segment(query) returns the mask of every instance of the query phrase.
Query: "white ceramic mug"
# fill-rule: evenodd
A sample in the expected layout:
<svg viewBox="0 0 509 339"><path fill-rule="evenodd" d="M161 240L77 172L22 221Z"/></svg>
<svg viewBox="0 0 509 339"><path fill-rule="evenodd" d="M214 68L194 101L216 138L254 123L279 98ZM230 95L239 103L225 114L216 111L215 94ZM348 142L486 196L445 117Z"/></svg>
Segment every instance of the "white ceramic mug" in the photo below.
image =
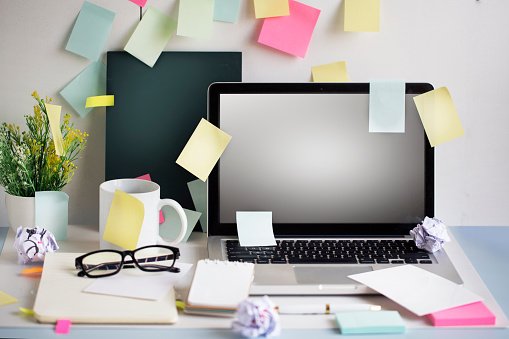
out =
<svg viewBox="0 0 509 339"><path fill-rule="evenodd" d="M118 247L104 240L103 235L111 204L116 190L120 190L131 195L141 201L144 206L144 217L137 245L139 247L156 244L173 245L181 242L187 230L187 218L183 209L179 203L171 199L160 199L160 186L154 182L138 179L116 179L104 182L100 186L100 216L100 248L118 248ZM170 243L162 239L159 234L159 212L163 206L169 206L175 209L180 219L181 223L180 231L178 237Z"/></svg>

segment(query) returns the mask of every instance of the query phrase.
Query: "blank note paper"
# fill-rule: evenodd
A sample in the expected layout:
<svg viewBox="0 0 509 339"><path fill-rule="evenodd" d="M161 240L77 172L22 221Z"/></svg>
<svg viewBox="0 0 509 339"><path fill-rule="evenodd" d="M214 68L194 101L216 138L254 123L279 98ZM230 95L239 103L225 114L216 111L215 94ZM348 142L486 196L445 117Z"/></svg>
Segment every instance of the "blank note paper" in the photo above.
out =
<svg viewBox="0 0 509 339"><path fill-rule="evenodd" d="M312 74L313 82L348 82L350 81L349 77L347 73L346 62L342 61L322 65L314 66L312 68Z"/></svg>
<svg viewBox="0 0 509 339"><path fill-rule="evenodd" d="M176 28L177 24L174 20L157 9L149 6L126 45L123 49L150 67L153 67L174 32Z"/></svg>
<svg viewBox="0 0 509 339"><path fill-rule="evenodd" d="M129 250L136 249L144 217L144 206L142 202L136 198L126 193L116 189L110 208L105 227L103 236L103 240L107 241L113 244Z"/></svg>
<svg viewBox="0 0 509 339"><path fill-rule="evenodd" d="M214 5L214 15L213 17L214 21L217 21L233 23L237 22L240 10L241 4L241 0L215 0Z"/></svg>
<svg viewBox="0 0 509 339"><path fill-rule="evenodd" d="M273 233L272 212L248 211L236 211L236 219L239 241L241 246L275 246L276 244L275 238Z"/></svg>
<svg viewBox="0 0 509 339"><path fill-rule="evenodd" d="M64 151L63 144L63 137L61 131L60 124L61 110L62 106L49 104L45 103L48 119L54 143L55 150L55 154L59 156L63 155Z"/></svg>
<svg viewBox="0 0 509 339"><path fill-rule="evenodd" d="M401 81L372 81L370 84L369 107L369 132L400 133L405 133L405 82Z"/></svg>
<svg viewBox="0 0 509 339"><path fill-rule="evenodd" d="M464 132L461 122L447 87L442 87L417 96L413 98L428 138L432 147L436 146L462 136Z"/></svg>
<svg viewBox="0 0 509 339"><path fill-rule="evenodd" d="M202 118L197 127L193 133L176 161L176 163L184 168L201 180L206 181L210 173L231 140L231 136L221 130Z"/></svg>
<svg viewBox="0 0 509 339"><path fill-rule="evenodd" d="M379 27L380 5L380 0L345 0L344 3L345 8L344 15L344 30L352 32L379 32Z"/></svg>
<svg viewBox="0 0 509 339"><path fill-rule="evenodd" d="M290 0L289 2L290 12L289 16L269 18L264 19L261 31L258 38L258 43L268 46L292 55L304 58L307 52L316 23L320 14L320 10L296 1Z"/></svg>
<svg viewBox="0 0 509 339"><path fill-rule="evenodd" d="M14 297L2 291L0 291L0 306L8 305L9 304L16 303L17 301L18 300Z"/></svg>
<svg viewBox="0 0 509 339"><path fill-rule="evenodd" d="M114 20L115 13L111 11L86 1L85 1L82 6L66 46L65 50L75 53L93 61L98 60L106 42Z"/></svg>
<svg viewBox="0 0 509 339"><path fill-rule="evenodd" d="M199 179L192 181L187 183L189 191L191 195L194 206L196 211L201 213L200 222L201 228L203 232L207 232L207 187L206 182L204 182Z"/></svg>
<svg viewBox="0 0 509 339"><path fill-rule="evenodd" d="M273 17L286 16L290 15L289 4L289 0L254 0L255 17L258 19L261 18Z"/></svg>
<svg viewBox="0 0 509 339"><path fill-rule="evenodd" d="M208 38L211 34L214 15L214 0L180 0L179 5L179 10L177 31L177 35L201 39Z"/></svg>
<svg viewBox="0 0 509 339"><path fill-rule="evenodd" d="M92 107L99 107L114 106L114 95L104 95L102 96L98 96L88 97L86 100L86 105L85 105L87 108Z"/></svg>
<svg viewBox="0 0 509 339"><path fill-rule="evenodd" d="M405 325L401 317L397 311L353 311L351 312L342 312L336 313L336 318L341 334L364 334L405 333Z"/></svg>

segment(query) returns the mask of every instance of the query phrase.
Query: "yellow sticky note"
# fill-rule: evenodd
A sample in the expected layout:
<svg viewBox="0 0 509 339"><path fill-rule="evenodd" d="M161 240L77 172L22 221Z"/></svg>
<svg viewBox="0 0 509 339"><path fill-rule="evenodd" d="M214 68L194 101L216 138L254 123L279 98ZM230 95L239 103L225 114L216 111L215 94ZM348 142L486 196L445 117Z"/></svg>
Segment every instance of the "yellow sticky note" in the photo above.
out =
<svg viewBox="0 0 509 339"><path fill-rule="evenodd" d="M344 0L344 31L357 32L379 32L380 2L380 0Z"/></svg>
<svg viewBox="0 0 509 339"><path fill-rule="evenodd" d="M193 174L201 180L205 182L210 173L231 140L231 136L221 130L204 119L201 120L193 133L176 161L175 162Z"/></svg>
<svg viewBox="0 0 509 339"><path fill-rule="evenodd" d="M143 222L144 216L144 205L140 200L120 190L116 190L111 204L104 231L103 236L104 240L121 247L125 249L131 250L137 247L138 240Z"/></svg>
<svg viewBox="0 0 509 339"><path fill-rule="evenodd" d="M86 103L85 107L88 108L95 107L114 106L114 95L104 95L100 96L95 96L89 97L86 99Z"/></svg>
<svg viewBox="0 0 509 339"><path fill-rule="evenodd" d="M55 153L59 156L63 155L64 151L63 146L63 139L60 127L61 106L49 104L45 104L46 107L49 123L55 148Z"/></svg>
<svg viewBox="0 0 509 339"><path fill-rule="evenodd" d="M413 98L428 138L432 147L436 146L461 136L464 134L464 130L450 94L446 87L442 87L417 96Z"/></svg>
<svg viewBox="0 0 509 339"><path fill-rule="evenodd" d="M0 306L8 305L9 304L16 303L17 301L18 300L14 297L2 291L0 291Z"/></svg>
<svg viewBox="0 0 509 339"><path fill-rule="evenodd" d="M273 17L284 16L290 16L289 4L289 0L254 0L255 17L258 19L261 18Z"/></svg>
<svg viewBox="0 0 509 339"><path fill-rule="evenodd" d="M17 308L22 315L31 317L35 315L35 312L31 309L26 308L22 307Z"/></svg>
<svg viewBox="0 0 509 339"><path fill-rule="evenodd" d="M346 62L342 61L312 67L312 74L313 82L348 82L350 81L349 77L347 73Z"/></svg>

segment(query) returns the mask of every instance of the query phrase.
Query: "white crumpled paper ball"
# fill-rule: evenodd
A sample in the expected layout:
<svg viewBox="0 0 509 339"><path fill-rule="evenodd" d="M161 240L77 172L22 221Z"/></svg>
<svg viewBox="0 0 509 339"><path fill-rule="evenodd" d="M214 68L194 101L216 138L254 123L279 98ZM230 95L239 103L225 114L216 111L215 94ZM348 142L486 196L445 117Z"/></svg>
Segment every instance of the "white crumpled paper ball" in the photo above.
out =
<svg viewBox="0 0 509 339"><path fill-rule="evenodd" d="M434 218L425 217L422 223L417 225L410 233L415 242L417 247L425 250L432 253L437 251L443 248L443 243L451 241L447 231L446 226L441 220Z"/></svg>
<svg viewBox="0 0 509 339"><path fill-rule="evenodd" d="M59 249L58 245L52 233L44 228L38 226L31 228L19 226L17 230L14 245L18 255L18 262L21 264L25 264L33 262L40 262L44 261L45 254L49 252L53 252Z"/></svg>
<svg viewBox="0 0 509 339"><path fill-rule="evenodd" d="M274 306L269 297L265 296L261 299L247 299L239 304L235 319L232 325L233 331L242 335L242 336L251 338L258 337L264 337L277 336L281 333L279 315L276 311Z"/></svg>

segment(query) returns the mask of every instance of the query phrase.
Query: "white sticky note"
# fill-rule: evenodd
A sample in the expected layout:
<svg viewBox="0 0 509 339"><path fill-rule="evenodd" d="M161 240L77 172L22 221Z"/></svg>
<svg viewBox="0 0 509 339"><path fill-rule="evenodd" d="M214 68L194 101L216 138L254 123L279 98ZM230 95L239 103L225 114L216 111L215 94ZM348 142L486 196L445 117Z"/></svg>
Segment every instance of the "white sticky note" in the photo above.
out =
<svg viewBox="0 0 509 339"><path fill-rule="evenodd" d="M369 109L369 132L392 133L405 133L405 82L397 80L380 80L370 82Z"/></svg>
<svg viewBox="0 0 509 339"><path fill-rule="evenodd" d="M460 285L454 283L442 277L430 272L412 265L404 265L395 267L347 276L365 285L376 291L397 303L419 316L483 300L482 298Z"/></svg>
<svg viewBox="0 0 509 339"><path fill-rule="evenodd" d="M241 246L275 246L276 243L273 231L272 218L272 212L258 211L236 211L236 219L239 241Z"/></svg>

